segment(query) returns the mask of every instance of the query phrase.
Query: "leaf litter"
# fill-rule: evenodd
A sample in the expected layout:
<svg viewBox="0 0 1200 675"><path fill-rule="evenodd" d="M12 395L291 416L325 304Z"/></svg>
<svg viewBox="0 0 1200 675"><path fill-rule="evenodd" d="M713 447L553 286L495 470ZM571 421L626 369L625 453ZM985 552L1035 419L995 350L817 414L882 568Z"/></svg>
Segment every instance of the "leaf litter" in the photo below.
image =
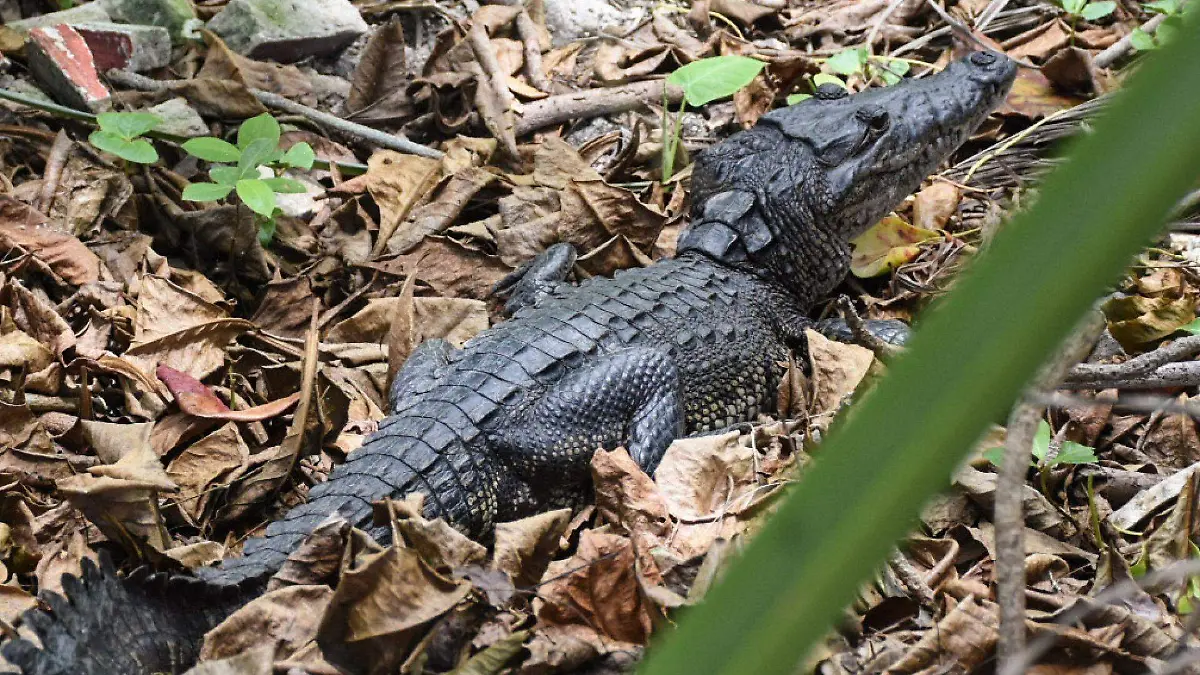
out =
<svg viewBox="0 0 1200 675"><path fill-rule="evenodd" d="M341 165L288 174L310 184L304 199L282 200L270 242L245 207L181 201L182 188L206 175L174 142L155 141L162 162L137 169L86 144L86 129L20 103L0 102L0 607L6 627L101 549L116 553L126 569L197 567L229 555L326 477L385 418L388 379L421 341L442 337L457 345L504 318L490 289L505 275L555 242L575 244L577 280L646 264L671 253L687 214L688 156L830 79L856 90L930 72L965 50L926 2L695 0L689 8L625 2L613 32L565 41L548 1L517 4L446 3L395 13L362 3L372 34L340 59L281 64L239 55L210 32L175 49L171 66L148 85L116 80L115 109L127 112L181 99L220 135L266 110L255 91L268 92L440 150L439 159L378 148L362 136L283 116L282 151L302 141ZM289 559L263 594L208 634L196 673L622 673L710 587L820 448L819 441L886 368L866 346L838 343L810 330L808 355L794 357L779 396L782 420L674 443L651 478L621 449L597 452L592 463L595 505L500 524L489 547L469 540L410 501L377 503L376 523L394 532L387 548L342 521L326 521ZM1190 616L1200 595L1195 578L1152 586L1111 605L1097 600L1101 590L1195 558L1199 441L1193 405L1196 350L1080 392L1048 413L1046 449L1032 461L1024 491L1028 631L1058 641L1031 673L1126 673L1157 667L1196 638ZM1004 107L954 159L956 163L855 243L854 278L841 287L867 319L912 319L937 299L1054 160L1055 142L1085 124L1091 104L1119 85L1131 53L1108 54L1155 9L1126 3L1108 15L1073 22L1049 4L958 0L946 8L974 37L1028 63ZM998 480L982 451L1003 442L999 427L846 614L803 668L820 673L987 671L999 634L991 505ZM1109 328L1086 365L1120 367L1194 335L1199 279L1193 204L1177 214L1182 225L1140 256L1104 306ZM30 85L20 68L23 36L0 27L0 76L5 87ZM702 89L725 75L703 67L713 55L748 84L731 96ZM678 128L677 176L663 184L663 153ZM687 86L688 109L663 81Z"/></svg>

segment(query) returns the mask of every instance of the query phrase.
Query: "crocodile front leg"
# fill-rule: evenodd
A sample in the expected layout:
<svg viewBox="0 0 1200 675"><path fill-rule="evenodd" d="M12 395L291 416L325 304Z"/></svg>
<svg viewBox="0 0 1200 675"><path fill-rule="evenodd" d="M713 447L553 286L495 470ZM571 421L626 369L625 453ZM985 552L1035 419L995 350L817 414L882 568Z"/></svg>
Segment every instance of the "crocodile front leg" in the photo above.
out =
<svg viewBox="0 0 1200 675"><path fill-rule="evenodd" d="M490 439L497 453L532 492L530 499L542 508L560 503L545 487L570 488L563 493L574 492L590 478L589 462L596 449L624 446L642 469L653 472L671 442L684 434L684 417L677 367L664 350L649 348L630 348L598 358L587 366L562 378L524 409L512 417ZM516 505L513 510L524 510L526 505Z"/></svg>
<svg viewBox="0 0 1200 675"><path fill-rule="evenodd" d="M565 282L576 261L577 253L573 245L564 242L551 246L531 260L525 263L496 283L492 290L492 294L498 297L507 299L505 306L506 311L510 316L522 309L533 306L540 300L550 294L561 284Z"/></svg>

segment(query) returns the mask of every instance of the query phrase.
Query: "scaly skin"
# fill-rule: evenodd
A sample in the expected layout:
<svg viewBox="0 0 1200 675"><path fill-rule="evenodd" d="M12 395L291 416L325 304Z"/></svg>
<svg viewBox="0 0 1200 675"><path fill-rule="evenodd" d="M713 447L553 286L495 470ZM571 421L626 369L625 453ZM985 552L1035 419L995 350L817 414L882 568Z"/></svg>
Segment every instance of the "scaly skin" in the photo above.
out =
<svg viewBox="0 0 1200 675"><path fill-rule="evenodd" d="M653 472L670 442L682 435L713 430L774 412L775 392L789 349L803 349L809 307L841 282L849 268L850 240L891 210L954 150L1002 99L1016 72L1012 63L998 54L974 54L934 76L848 97L823 87L815 99L766 115L755 128L732 137L699 157L692 178L692 224L680 239L677 258L573 286L561 282L574 259L571 250L555 246L503 283L516 316L472 339L461 351L435 340L419 347L393 385L393 413L367 442L310 493L310 501L269 526L264 537L247 543L244 556L197 575L215 589L235 587L247 601L318 523L335 514L369 530L372 501L423 491L428 517L441 517L475 538L487 540L496 523L586 499L590 456L597 447L625 446L643 469ZM226 594L201 611L152 601L138 588L127 602L139 615L130 631L169 641L155 650L94 629L98 618L85 603L53 602L55 620L42 615L29 620L52 654L18 640L4 647L4 655L33 675L174 672L191 656L203 628L237 604ZM124 586L104 575L90 574L69 595L115 594ZM386 543L391 533L378 528L371 533Z"/></svg>

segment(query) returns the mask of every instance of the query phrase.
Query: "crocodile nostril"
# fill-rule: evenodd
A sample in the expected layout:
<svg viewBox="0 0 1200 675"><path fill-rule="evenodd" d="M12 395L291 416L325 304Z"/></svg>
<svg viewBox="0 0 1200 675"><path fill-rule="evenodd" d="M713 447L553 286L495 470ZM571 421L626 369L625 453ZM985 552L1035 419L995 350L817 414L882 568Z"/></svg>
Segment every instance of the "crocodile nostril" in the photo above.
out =
<svg viewBox="0 0 1200 675"><path fill-rule="evenodd" d="M996 62L996 55L991 52L984 52L975 52L970 55L970 59L971 63L977 66L984 67L991 65Z"/></svg>

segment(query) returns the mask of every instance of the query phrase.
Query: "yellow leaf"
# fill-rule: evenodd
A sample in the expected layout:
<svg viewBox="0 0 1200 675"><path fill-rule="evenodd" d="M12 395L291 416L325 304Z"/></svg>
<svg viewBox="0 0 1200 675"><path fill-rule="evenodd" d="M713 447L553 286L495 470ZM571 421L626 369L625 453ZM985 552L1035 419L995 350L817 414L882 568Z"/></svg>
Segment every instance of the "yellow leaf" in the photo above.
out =
<svg viewBox="0 0 1200 675"><path fill-rule="evenodd" d="M881 275L911 261L919 254L919 243L941 236L937 232L912 226L895 214L891 214L880 221L870 229L852 241L853 251L851 263L851 271L856 277L867 278Z"/></svg>

